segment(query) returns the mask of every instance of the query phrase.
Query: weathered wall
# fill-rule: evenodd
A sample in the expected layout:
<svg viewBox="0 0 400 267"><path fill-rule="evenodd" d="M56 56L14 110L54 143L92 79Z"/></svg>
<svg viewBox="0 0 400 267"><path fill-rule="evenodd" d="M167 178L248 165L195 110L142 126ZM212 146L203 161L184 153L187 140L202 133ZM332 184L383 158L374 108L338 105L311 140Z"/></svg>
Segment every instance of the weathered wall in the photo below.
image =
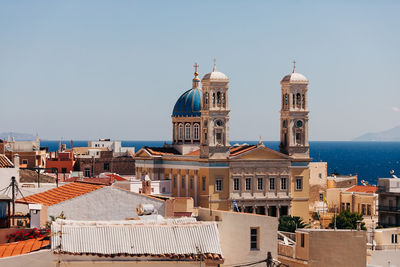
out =
<svg viewBox="0 0 400 267"><path fill-rule="evenodd" d="M275 259L277 258L277 233L278 223L277 218L267 216L243 213L238 213L230 211L219 211L213 210L210 216L210 210L205 208L198 208L198 216L199 220L210 221L217 221L222 253L225 259L224 265L236 264L266 259L267 252L270 251ZM250 227L259 227L259 250L250 250ZM262 266L266 266L264 262Z"/></svg>
<svg viewBox="0 0 400 267"><path fill-rule="evenodd" d="M126 218L137 217L136 208L138 204L153 204L159 215L165 215L165 205L164 201L112 187L105 187L49 207L48 210L48 216L58 216L62 211L67 219L76 220L123 220Z"/></svg>

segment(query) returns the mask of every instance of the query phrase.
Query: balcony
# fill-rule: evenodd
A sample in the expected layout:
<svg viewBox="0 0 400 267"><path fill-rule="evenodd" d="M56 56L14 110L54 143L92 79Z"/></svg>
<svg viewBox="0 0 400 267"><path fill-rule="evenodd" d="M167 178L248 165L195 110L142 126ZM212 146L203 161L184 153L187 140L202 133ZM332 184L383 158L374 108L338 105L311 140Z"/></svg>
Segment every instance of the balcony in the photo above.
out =
<svg viewBox="0 0 400 267"><path fill-rule="evenodd" d="M400 207L387 206L379 205L378 210L381 211L396 212L400 213Z"/></svg>

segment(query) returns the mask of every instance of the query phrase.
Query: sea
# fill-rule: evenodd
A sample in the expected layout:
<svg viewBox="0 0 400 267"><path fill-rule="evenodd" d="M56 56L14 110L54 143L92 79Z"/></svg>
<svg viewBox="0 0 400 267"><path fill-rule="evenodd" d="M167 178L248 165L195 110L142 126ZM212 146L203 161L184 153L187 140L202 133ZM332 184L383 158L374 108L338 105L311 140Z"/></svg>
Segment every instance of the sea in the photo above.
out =
<svg viewBox="0 0 400 267"><path fill-rule="evenodd" d="M310 155L313 161L317 161L327 162L328 170L328 174L335 172L343 175L358 174L358 181L365 180L372 185L377 185L377 178L391 177L389 173L392 169L400 177L400 142L373 142L337 141L310 141ZM137 152L142 146L157 147L161 146L168 141L122 141L122 146L129 147L134 146ZM49 140L41 140L41 147L48 147L49 151L58 151L59 141ZM279 141L264 141L263 143L268 147L275 150L279 150ZM88 141L78 140L74 140L72 144L76 147L83 147L88 145ZM232 145L237 143L257 144L259 141L231 141ZM61 143L66 144L68 149L70 146L70 141L64 141Z"/></svg>

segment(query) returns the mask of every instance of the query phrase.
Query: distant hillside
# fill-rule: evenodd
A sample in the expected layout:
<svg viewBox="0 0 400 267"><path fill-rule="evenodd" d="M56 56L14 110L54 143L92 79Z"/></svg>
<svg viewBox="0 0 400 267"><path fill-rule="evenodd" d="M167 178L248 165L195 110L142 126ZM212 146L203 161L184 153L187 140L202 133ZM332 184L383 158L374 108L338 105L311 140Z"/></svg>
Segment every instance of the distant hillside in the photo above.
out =
<svg viewBox="0 0 400 267"><path fill-rule="evenodd" d="M374 133L367 133L356 138L352 141L400 141L400 125L385 131Z"/></svg>
<svg viewBox="0 0 400 267"><path fill-rule="evenodd" d="M6 132L2 132L4 133L0 133L0 139L2 139L7 141L9 136L14 138L17 141L35 140L36 138L37 137L31 134L24 133Z"/></svg>

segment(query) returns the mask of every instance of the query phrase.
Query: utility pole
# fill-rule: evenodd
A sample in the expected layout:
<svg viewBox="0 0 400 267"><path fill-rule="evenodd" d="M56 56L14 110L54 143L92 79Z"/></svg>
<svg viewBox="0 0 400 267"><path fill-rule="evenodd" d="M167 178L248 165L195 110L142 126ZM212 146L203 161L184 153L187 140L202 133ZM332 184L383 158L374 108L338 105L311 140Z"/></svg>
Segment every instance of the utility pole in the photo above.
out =
<svg viewBox="0 0 400 267"><path fill-rule="evenodd" d="M12 176L11 179L12 195L13 210L12 215L13 213L12 222L13 226L15 226L15 192L16 180L14 176Z"/></svg>

